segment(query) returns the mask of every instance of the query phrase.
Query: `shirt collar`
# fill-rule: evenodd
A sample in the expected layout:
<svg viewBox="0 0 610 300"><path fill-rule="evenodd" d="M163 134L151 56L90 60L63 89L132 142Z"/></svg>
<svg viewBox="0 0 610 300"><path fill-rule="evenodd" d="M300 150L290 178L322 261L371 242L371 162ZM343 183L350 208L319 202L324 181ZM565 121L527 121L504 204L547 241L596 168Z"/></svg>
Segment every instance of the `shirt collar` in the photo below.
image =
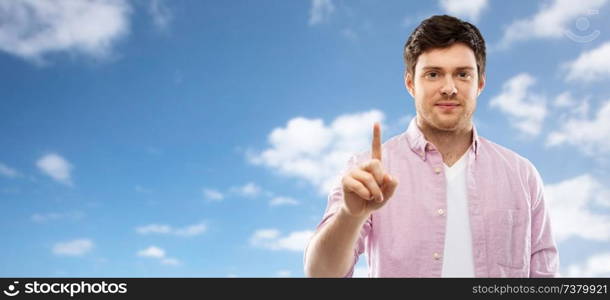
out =
<svg viewBox="0 0 610 300"><path fill-rule="evenodd" d="M417 125L416 117L413 117L405 133L406 140L411 150L417 154L422 160L426 160L427 152L430 151L433 146L432 143L428 142L425 138L423 134ZM477 133L476 127L473 122L473 140L472 144L470 148L475 154L475 159L478 152L479 144L479 137Z"/></svg>

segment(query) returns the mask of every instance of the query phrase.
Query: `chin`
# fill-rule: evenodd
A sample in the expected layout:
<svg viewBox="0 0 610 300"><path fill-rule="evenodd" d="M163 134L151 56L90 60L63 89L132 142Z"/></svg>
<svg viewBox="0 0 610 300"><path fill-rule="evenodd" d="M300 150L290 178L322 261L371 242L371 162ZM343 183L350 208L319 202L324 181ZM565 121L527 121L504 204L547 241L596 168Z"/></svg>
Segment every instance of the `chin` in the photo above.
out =
<svg viewBox="0 0 610 300"><path fill-rule="evenodd" d="M449 132L458 130L464 123L465 116L460 114L458 115L450 115L436 114L433 112L426 115L422 114L422 121L427 123L427 125L440 131L445 131Z"/></svg>
<svg viewBox="0 0 610 300"><path fill-rule="evenodd" d="M456 130L459 126L460 122L459 123L459 119L455 118L456 119L451 118L453 119L437 119L434 123L435 127L440 130L445 131L452 131Z"/></svg>

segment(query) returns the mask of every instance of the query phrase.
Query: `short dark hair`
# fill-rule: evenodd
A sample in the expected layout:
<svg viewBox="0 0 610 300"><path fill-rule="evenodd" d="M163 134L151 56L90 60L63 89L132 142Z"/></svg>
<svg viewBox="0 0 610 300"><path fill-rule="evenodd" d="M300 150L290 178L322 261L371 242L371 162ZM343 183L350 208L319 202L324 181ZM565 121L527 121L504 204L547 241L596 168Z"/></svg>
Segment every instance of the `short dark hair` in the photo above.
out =
<svg viewBox="0 0 610 300"><path fill-rule="evenodd" d="M459 42L464 43L470 47L474 52L477 64L477 71L480 79L485 72L486 56L485 41L477 27L468 22L463 21L455 17L446 15L436 15L423 20L421 23L412 33L405 44L403 51L403 55L406 69L405 75L409 72L413 76L415 72L415 67L419 56L427 50L434 48L445 48Z"/></svg>

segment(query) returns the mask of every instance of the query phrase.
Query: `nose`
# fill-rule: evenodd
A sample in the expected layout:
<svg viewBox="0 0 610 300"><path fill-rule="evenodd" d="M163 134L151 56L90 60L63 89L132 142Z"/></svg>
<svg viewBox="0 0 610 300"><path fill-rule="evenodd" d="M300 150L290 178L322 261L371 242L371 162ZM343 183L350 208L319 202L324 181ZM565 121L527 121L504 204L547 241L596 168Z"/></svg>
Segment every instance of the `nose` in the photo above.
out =
<svg viewBox="0 0 610 300"><path fill-rule="evenodd" d="M441 86L441 94L445 97L454 97L457 93L457 89L451 76L446 76L446 80L445 78L442 88Z"/></svg>

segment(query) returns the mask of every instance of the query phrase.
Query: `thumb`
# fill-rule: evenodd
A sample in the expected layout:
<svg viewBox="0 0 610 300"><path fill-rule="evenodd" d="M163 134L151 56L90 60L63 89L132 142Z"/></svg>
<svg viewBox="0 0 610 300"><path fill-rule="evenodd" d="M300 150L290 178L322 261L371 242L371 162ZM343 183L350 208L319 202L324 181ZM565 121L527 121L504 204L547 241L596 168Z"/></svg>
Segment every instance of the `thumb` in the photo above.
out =
<svg viewBox="0 0 610 300"><path fill-rule="evenodd" d="M391 174L385 174L384 179L383 177L382 191L383 195L386 200L390 198L394 193L396 188L398 185L398 181L395 177L390 175Z"/></svg>

